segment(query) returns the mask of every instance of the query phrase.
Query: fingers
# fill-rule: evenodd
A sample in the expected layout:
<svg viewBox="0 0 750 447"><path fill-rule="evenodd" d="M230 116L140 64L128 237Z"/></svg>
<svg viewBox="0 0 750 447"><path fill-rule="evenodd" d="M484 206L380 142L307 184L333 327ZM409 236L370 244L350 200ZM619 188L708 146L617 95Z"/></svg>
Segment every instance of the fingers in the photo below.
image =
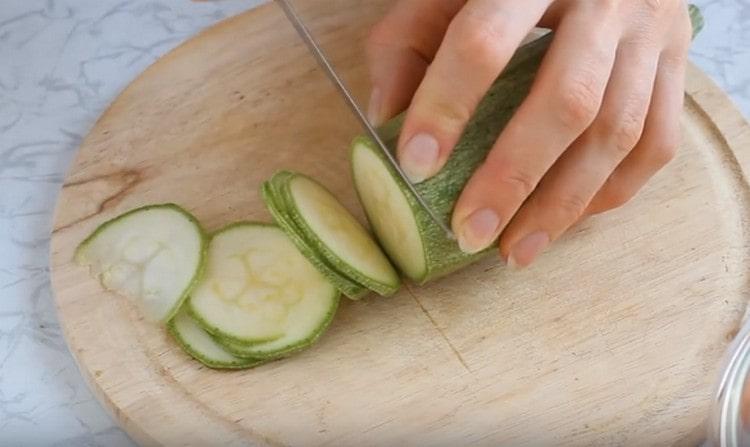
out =
<svg viewBox="0 0 750 447"><path fill-rule="evenodd" d="M586 7L566 14L559 24L555 37L528 96L505 128L483 165L477 170L463 191L454 210L452 225L463 251L476 252L488 247L497 237L555 161L589 126L598 113L606 85L614 62L619 33L603 25L611 21L612 10Z"/></svg>
<svg viewBox="0 0 750 447"><path fill-rule="evenodd" d="M429 63L421 55L410 48L401 48L393 47L384 48L372 53L377 54L369 59L376 62L370 62L372 86L367 112L368 119L373 125L378 126L408 107L409 101L424 75Z"/></svg>
<svg viewBox="0 0 750 447"><path fill-rule="evenodd" d="M457 0L400 0L378 24L371 31L367 44L366 52L372 85L372 91L368 109L368 117L373 124L379 124L406 109L426 70L438 49L449 23L465 2Z"/></svg>
<svg viewBox="0 0 750 447"><path fill-rule="evenodd" d="M687 47L677 47L666 51L662 54L655 82L652 99L642 138L638 144L617 168L591 202L587 210L587 214L597 214L621 206L631 199L657 171L664 167L674 156L678 148L680 140L679 118L683 105Z"/></svg>
<svg viewBox="0 0 750 447"><path fill-rule="evenodd" d="M512 265L527 266L550 242L555 240L582 216L592 199L615 169L640 140L651 97L660 49L654 45L647 46L624 43L618 49L614 68L606 90L601 110L591 125L552 167L530 197L515 215L501 237L500 244L501 255ZM545 244L528 242L539 240L543 236Z"/></svg>
<svg viewBox="0 0 750 447"><path fill-rule="evenodd" d="M529 0L520 8L516 0L468 0L449 26L444 39L410 105L400 137L398 155L402 167L412 181L419 182L437 173L447 159L478 103L509 60L519 45L543 15L550 0Z"/></svg>

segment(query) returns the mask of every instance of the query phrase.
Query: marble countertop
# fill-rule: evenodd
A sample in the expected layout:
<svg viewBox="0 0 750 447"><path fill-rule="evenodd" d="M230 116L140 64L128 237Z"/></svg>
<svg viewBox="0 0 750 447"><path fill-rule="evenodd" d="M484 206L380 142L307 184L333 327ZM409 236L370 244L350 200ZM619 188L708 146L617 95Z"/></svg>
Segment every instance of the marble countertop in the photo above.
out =
<svg viewBox="0 0 750 447"><path fill-rule="evenodd" d="M48 246L53 207L65 173L83 136L120 90L160 56L208 25L262 2L263 0L207 2L180 0L3 0L0 10L0 430L0 445L120 446L133 445L126 435L119 430L87 389L66 346L57 321L49 281ZM692 57L732 98L746 116L750 116L750 3L746 0L697 0L706 18L706 27L693 46Z"/></svg>

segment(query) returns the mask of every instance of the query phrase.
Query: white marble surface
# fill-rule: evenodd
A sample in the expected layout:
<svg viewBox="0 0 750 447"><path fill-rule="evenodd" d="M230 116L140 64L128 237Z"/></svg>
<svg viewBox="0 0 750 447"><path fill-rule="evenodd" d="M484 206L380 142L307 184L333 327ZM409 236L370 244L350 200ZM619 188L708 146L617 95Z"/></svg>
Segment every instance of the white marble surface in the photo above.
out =
<svg viewBox="0 0 750 447"><path fill-rule="evenodd" d="M183 0L0 0L0 446L11 445L112 446L133 445L126 435L117 428L88 391L66 347L56 317L49 286L48 247L52 209L65 172L82 137L117 93L158 57L209 24L257 4L259 0L200 3ZM746 116L750 116L750 0L700 0L708 24L692 48L693 60L706 70L731 95Z"/></svg>

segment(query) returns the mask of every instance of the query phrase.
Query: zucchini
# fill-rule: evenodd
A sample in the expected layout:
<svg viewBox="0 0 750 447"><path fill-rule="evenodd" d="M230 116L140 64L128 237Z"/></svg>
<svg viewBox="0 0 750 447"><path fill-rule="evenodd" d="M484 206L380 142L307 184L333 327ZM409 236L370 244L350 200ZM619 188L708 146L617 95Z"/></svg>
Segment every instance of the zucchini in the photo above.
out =
<svg viewBox="0 0 750 447"><path fill-rule="evenodd" d="M274 186L271 182L264 182L261 188L261 193L264 201L269 211L277 224L287 235L301 254L307 258L318 270L322 274L339 290L348 297L355 300L359 299L368 294L368 290L363 286L351 280L338 272L326 263L307 242L302 235L301 231L288 215L279 194ZM277 176L283 175L280 172Z"/></svg>
<svg viewBox="0 0 750 447"><path fill-rule="evenodd" d="M461 268L490 253L492 248L471 255L461 251L456 241L448 237L419 204L408 188L370 138L361 135L353 141L351 159L354 182L361 201L373 229L389 256L406 276L418 283L423 283ZM441 219L448 223L455 203L463 188L477 167L481 164L505 125L528 92L542 58L551 40L550 33L520 48L483 99L443 168L434 176L414 186ZM403 114L386 123L380 130L381 137L391 150L395 149L404 116Z"/></svg>
<svg viewBox="0 0 750 447"><path fill-rule="evenodd" d="M175 314L197 282L203 269L206 243L204 233L196 219L186 211L174 204L161 204L137 208L108 221L101 225L77 247L74 260L80 265L88 266L93 276L97 277L105 288L134 300L148 320L166 322Z"/></svg>
<svg viewBox="0 0 750 447"><path fill-rule="evenodd" d="M473 254L462 253L455 240L449 238L421 207L409 189L371 139L360 135L352 143L351 165L356 189L371 226L386 252L405 276L420 284L457 270L494 251L492 246L481 252ZM435 176L415 185L417 191L444 222L449 223L453 208L461 192L473 173L484 160L500 133L528 93L542 59L552 40L552 33L548 34L521 47L512 58L480 103L445 165ZM385 144L394 152L404 118L404 112L386 123L378 130ZM703 21L699 9L690 4L690 14L694 35L701 29Z"/></svg>
<svg viewBox="0 0 750 447"><path fill-rule="evenodd" d="M212 237L208 249L205 273L188 300L189 311L198 324L215 337L244 344L267 342L274 340L286 345L298 344L318 335L320 327L326 326L338 303L339 291L302 256L283 231L274 225L254 223L237 223L222 229ZM301 335L296 326L304 327L305 333Z"/></svg>
<svg viewBox="0 0 750 447"><path fill-rule="evenodd" d="M217 342L221 344L227 351L240 358L272 360L288 356L304 349L315 343L328 327L333 319L339 302L339 294L337 293L327 308L327 312L321 312L319 306L311 300L295 307L290 310L284 329L284 336L274 340L262 343L239 343L231 339L217 338Z"/></svg>
<svg viewBox="0 0 750 447"><path fill-rule="evenodd" d="M231 354L218 343L192 319L186 309L181 309L177 314L167 325L168 330L185 352L208 367L218 369L240 369L253 367L265 363L265 360L238 357Z"/></svg>
<svg viewBox="0 0 750 447"><path fill-rule="evenodd" d="M396 292L400 286L400 278L388 259L369 233L339 201L321 184L302 174L283 172L271 179L271 183L276 185L288 214L310 246L332 267L346 277L381 295L388 296Z"/></svg>

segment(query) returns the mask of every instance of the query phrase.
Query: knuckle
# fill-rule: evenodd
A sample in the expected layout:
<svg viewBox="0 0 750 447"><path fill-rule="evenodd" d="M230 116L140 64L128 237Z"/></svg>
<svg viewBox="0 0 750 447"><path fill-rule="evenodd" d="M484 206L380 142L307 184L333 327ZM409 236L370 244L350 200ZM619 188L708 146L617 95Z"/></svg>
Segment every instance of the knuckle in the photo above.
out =
<svg viewBox="0 0 750 447"><path fill-rule="evenodd" d="M527 171L515 169L515 170L505 172L500 175L498 180L500 184L507 187L516 193L518 197L526 198L533 192L537 184L537 179Z"/></svg>
<svg viewBox="0 0 750 447"><path fill-rule="evenodd" d="M466 14L461 20L456 20L450 25L448 34L454 43L456 52L464 57L471 58L473 63L481 62L494 67L506 49L507 42L512 41L507 34L508 25L504 24L504 20L493 16L491 20Z"/></svg>
<svg viewBox="0 0 750 447"><path fill-rule="evenodd" d="M688 51L689 43L674 49L667 50L660 55L660 66L662 70L666 70L670 74L677 74L681 71L683 71L687 64L688 60Z"/></svg>
<svg viewBox="0 0 750 447"><path fill-rule="evenodd" d="M653 14L657 14L661 12L665 7L665 1L661 0L644 0L643 5L647 12Z"/></svg>
<svg viewBox="0 0 750 447"><path fill-rule="evenodd" d="M602 117L599 130L605 137L610 140L613 148L621 158L628 154L637 144L641 138L643 131L645 120L645 114L638 111L634 111L628 108L616 114L612 114Z"/></svg>
<svg viewBox="0 0 750 447"><path fill-rule="evenodd" d="M660 60L662 67L667 69L676 71L687 64L688 57L687 48L683 50L666 52L661 56Z"/></svg>
<svg viewBox="0 0 750 447"><path fill-rule="evenodd" d="M601 9L603 13L611 14L619 11L621 0L601 0L600 3L595 4L598 8L601 4Z"/></svg>
<svg viewBox="0 0 750 447"><path fill-rule="evenodd" d="M576 10L586 17L599 22L602 23L608 22L617 18L621 13L623 0L599 0L595 1L591 1L577 2L575 5Z"/></svg>
<svg viewBox="0 0 750 447"><path fill-rule="evenodd" d="M382 20L374 25L371 29L366 39L365 46L367 52L370 53L376 52L381 47L388 45L393 34L390 26L387 20Z"/></svg>
<svg viewBox="0 0 750 447"><path fill-rule="evenodd" d="M649 47L654 47L659 46L663 39L662 36L672 27L668 24L673 22L674 12L670 10L675 2L672 0L642 0L644 1L634 3L635 9L631 10L630 23L628 29L623 37L625 42L630 42Z"/></svg>
<svg viewBox="0 0 750 447"><path fill-rule="evenodd" d="M440 127L446 129L462 129L470 119L473 111L466 103L466 101L460 101L453 97L447 97L442 95L439 97L431 98L427 103L428 104L425 111L425 117Z"/></svg>
<svg viewBox="0 0 750 447"><path fill-rule="evenodd" d="M588 201L579 195L574 193L557 196L552 204L562 215L562 217L568 221L574 221L580 218L583 214L588 206Z"/></svg>
<svg viewBox="0 0 750 447"><path fill-rule="evenodd" d="M653 51L658 51L658 47L660 46L660 37L656 30L648 24L638 24L624 34L620 45L624 48L629 47L633 49L637 49Z"/></svg>
<svg viewBox="0 0 750 447"><path fill-rule="evenodd" d="M679 148L679 144L677 142L670 141L652 147L651 151L651 155L654 165L661 167L666 165L675 158Z"/></svg>
<svg viewBox="0 0 750 447"><path fill-rule="evenodd" d="M598 86L598 81L592 73L581 73L565 81L563 81L559 89L558 98L559 103L558 107L559 119L566 128L579 132L585 129L593 120L596 116L600 105L600 94Z"/></svg>
<svg viewBox="0 0 750 447"><path fill-rule="evenodd" d="M674 17L676 7L680 5L683 1L679 0L643 0L641 4L641 11L646 20L653 22L663 22L670 17Z"/></svg>
<svg viewBox="0 0 750 447"><path fill-rule="evenodd" d="M632 199L633 195L630 191L622 188L613 188L611 187L606 190L606 192L602 200L601 207L603 211L614 209L623 206L627 203Z"/></svg>
<svg viewBox="0 0 750 447"><path fill-rule="evenodd" d="M683 69L687 64L689 51L692 41L692 25L686 11L684 14L685 17L679 21L678 25L672 28L672 32L668 33L666 37L668 40L666 47L660 56L660 65L665 69L673 71L677 71Z"/></svg>

